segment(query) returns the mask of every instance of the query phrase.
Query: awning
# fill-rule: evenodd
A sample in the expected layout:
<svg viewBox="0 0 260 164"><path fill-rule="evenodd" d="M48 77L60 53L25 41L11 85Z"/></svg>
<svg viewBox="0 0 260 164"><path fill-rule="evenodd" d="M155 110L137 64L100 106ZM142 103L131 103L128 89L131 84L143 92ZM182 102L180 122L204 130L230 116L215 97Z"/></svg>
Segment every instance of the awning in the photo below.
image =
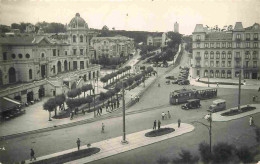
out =
<svg viewBox="0 0 260 164"><path fill-rule="evenodd" d="M15 100L11 99L7 97L1 97L0 100L0 113L2 113L6 111L16 109L20 104L21 106L21 103Z"/></svg>

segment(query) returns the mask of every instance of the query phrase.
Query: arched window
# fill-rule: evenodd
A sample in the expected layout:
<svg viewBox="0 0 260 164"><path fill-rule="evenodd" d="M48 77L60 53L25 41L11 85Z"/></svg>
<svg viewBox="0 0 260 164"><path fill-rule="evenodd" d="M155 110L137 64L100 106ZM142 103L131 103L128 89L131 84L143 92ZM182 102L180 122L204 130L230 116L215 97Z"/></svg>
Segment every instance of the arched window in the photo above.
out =
<svg viewBox="0 0 260 164"><path fill-rule="evenodd" d="M219 78L220 76L219 70L216 70L215 75L216 78Z"/></svg>
<svg viewBox="0 0 260 164"><path fill-rule="evenodd" d="M219 59L220 57L220 52L218 50L216 53L216 59Z"/></svg>
<svg viewBox="0 0 260 164"><path fill-rule="evenodd" d="M16 57L16 55L14 54L12 54L12 58L15 59Z"/></svg>
<svg viewBox="0 0 260 164"><path fill-rule="evenodd" d="M93 78L95 78L95 72L93 72Z"/></svg>
<svg viewBox="0 0 260 164"><path fill-rule="evenodd" d="M226 57L226 52L224 50L222 53L222 59L225 59Z"/></svg>
<svg viewBox="0 0 260 164"><path fill-rule="evenodd" d="M205 51L204 56L205 59L208 59L208 51Z"/></svg>
<svg viewBox="0 0 260 164"><path fill-rule="evenodd" d="M30 58L30 56L27 52L26 57L26 58Z"/></svg>
<svg viewBox="0 0 260 164"><path fill-rule="evenodd" d="M42 52L41 57L44 58L45 56L44 52L43 54Z"/></svg>
<svg viewBox="0 0 260 164"><path fill-rule="evenodd" d="M231 70L228 70L227 73L227 78L231 78Z"/></svg>
<svg viewBox="0 0 260 164"><path fill-rule="evenodd" d="M81 34L80 38L80 42L83 42L83 36Z"/></svg>
<svg viewBox="0 0 260 164"><path fill-rule="evenodd" d="M68 71L67 61L65 59L64 64L64 70L67 71Z"/></svg>
<svg viewBox="0 0 260 164"><path fill-rule="evenodd" d="M212 50L210 53L210 59L214 59L214 52Z"/></svg>
<svg viewBox="0 0 260 164"><path fill-rule="evenodd" d="M222 70L221 75L222 78L225 78L225 70Z"/></svg>
<svg viewBox="0 0 260 164"><path fill-rule="evenodd" d="M208 77L208 70L205 70L204 73L204 77Z"/></svg>
<svg viewBox="0 0 260 164"><path fill-rule="evenodd" d="M29 78L31 81L32 77L32 69L30 69L29 72Z"/></svg>
<svg viewBox="0 0 260 164"><path fill-rule="evenodd" d="M16 82L16 72L14 68L12 67L11 67L8 72L9 78L9 83L13 83Z"/></svg>
<svg viewBox="0 0 260 164"><path fill-rule="evenodd" d="M58 71L59 74L61 71L61 63L62 62L58 61L57 65Z"/></svg>
<svg viewBox="0 0 260 164"><path fill-rule="evenodd" d="M76 35L73 35L73 42L76 43Z"/></svg>
<svg viewBox="0 0 260 164"><path fill-rule="evenodd" d="M246 59L250 59L250 52L248 51L245 52L245 57Z"/></svg>
<svg viewBox="0 0 260 164"><path fill-rule="evenodd" d="M232 58L232 54L230 50L228 53L228 59L231 59Z"/></svg>
<svg viewBox="0 0 260 164"><path fill-rule="evenodd" d="M214 76L214 71L212 70L210 70L210 77L213 78Z"/></svg>
<svg viewBox="0 0 260 164"><path fill-rule="evenodd" d="M18 54L18 57L21 58L24 56L22 54Z"/></svg>

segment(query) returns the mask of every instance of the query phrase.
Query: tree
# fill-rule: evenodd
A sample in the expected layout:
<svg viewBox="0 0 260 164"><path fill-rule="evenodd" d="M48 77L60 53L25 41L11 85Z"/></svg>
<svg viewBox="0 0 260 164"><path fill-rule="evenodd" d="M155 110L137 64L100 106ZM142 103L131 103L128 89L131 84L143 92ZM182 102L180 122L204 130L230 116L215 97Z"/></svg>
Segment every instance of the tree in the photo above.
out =
<svg viewBox="0 0 260 164"><path fill-rule="evenodd" d="M88 86L87 85L83 85L81 88L81 91L84 92L84 98L85 96L85 92L89 91L88 90Z"/></svg>
<svg viewBox="0 0 260 164"><path fill-rule="evenodd" d="M254 156L255 156L253 152L251 152L249 148L245 146L242 147L236 150L236 154L241 162L246 163L252 163L254 160Z"/></svg>
<svg viewBox="0 0 260 164"><path fill-rule="evenodd" d="M169 31L166 35L168 36L166 37L170 39L169 40L167 43L167 46L172 49L174 49L176 46L177 45L181 44L182 35L181 34L170 31L170 33Z"/></svg>
<svg viewBox="0 0 260 164"><path fill-rule="evenodd" d="M160 155L160 157L157 161L158 164L168 164L169 163L169 159L166 157L161 157Z"/></svg>
<svg viewBox="0 0 260 164"><path fill-rule="evenodd" d="M213 162L216 163L227 163L233 160L234 158L234 152L235 148L234 146L227 143L223 143L222 142L218 143L219 144L213 146L213 154L214 154L213 158Z"/></svg>
<svg viewBox="0 0 260 164"><path fill-rule="evenodd" d="M55 110L53 109L55 109L57 105L56 104L55 98L51 98L47 100L48 101L43 104L43 109L48 111L49 113L49 121L51 121L51 112Z"/></svg>
<svg viewBox="0 0 260 164"><path fill-rule="evenodd" d="M212 156L210 152L210 148L209 144L208 144L204 142L199 144L199 148L201 159L205 164L209 163L212 159Z"/></svg>
<svg viewBox="0 0 260 164"><path fill-rule="evenodd" d="M77 95L77 93L75 89L72 90L67 92L67 96L70 98L75 98Z"/></svg>
<svg viewBox="0 0 260 164"><path fill-rule="evenodd" d="M179 152L179 156L181 157L177 158L174 158L172 161L172 163L181 164L179 163L184 164L194 164L198 162L199 158L196 156L193 157L191 153L189 152L191 151L183 150L182 150L180 154Z"/></svg>
<svg viewBox="0 0 260 164"><path fill-rule="evenodd" d="M63 94L59 95L58 94L55 98L56 105L60 107L59 108L61 111L61 107L64 103L66 99L65 95ZM55 108L55 117L57 113L57 108Z"/></svg>
<svg viewBox="0 0 260 164"><path fill-rule="evenodd" d="M104 101L105 101L107 97L106 93L102 92L101 91L99 98L99 100L103 102L103 107L104 105Z"/></svg>
<svg viewBox="0 0 260 164"><path fill-rule="evenodd" d="M88 96L87 95L86 100L85 102L89 104L89 111L90 109L90 103L94 102L93 101L93 100L92 96Z"/></svg>
<svg viewBox="0 0 260 164"><path fill-rule="evenodd" d="M75 99L67 99L66 102L67 105L71 111L75 108L77 107L77 101L76 103Z"/></svg>

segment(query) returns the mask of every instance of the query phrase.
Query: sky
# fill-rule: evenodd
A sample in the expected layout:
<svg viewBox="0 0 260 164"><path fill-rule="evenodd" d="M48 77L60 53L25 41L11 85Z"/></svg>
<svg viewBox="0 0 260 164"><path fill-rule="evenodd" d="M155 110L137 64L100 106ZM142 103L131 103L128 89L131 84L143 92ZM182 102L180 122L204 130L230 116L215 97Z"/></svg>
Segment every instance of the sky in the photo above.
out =
<svg viewBox="0 0 260 164"><path fill-rule="evenodd" d="M159 32L173 31L175 22L179 22L179 29L180 33L188 35L193 32L196 24L202 24L211 27L218 25L218 27L222 27L226 25L235 25L235 22L242 22L244 27L248 27L256 23L260 23L260 0L0 0L0 24L10 25L13 23L27 22L35 24L40 21L53 22L68 24L77 12L87 22L89 27L100 29L106 24L111 30L113 27L117 30L158 31Z"/></svg>

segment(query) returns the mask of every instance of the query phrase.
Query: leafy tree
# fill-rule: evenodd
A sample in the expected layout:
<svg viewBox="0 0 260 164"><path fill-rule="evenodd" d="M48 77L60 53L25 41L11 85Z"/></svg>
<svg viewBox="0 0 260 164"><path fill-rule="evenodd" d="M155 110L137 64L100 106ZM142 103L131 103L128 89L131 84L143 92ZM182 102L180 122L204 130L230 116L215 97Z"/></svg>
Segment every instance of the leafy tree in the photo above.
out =
<svg viewBox="0 0 260 164"><path fill-rule="evenodd" d="M66 103L70 110L72 110L77 107L77 101L76 103L75 99L68 99L67 98Z"/></svg>
<svg viewBox="0 0 260 164"><path fill-rule="evenodd" d="M172 161L172 163L181 164L179 163L184 164L194 164L198 162L199 158L197 156L193 157L191 153L189 152L191 151L183 150L182 150L180 154L179 152L179 156L181 157L177 158L174 158Z"/></svg>
<svg viewBox="0 0 260 164"><path fill-rule="evenodd" d="M236 154L241 162L246 163L252 163L254 160L254 156L255 156L253 152L251 152L249 148L245 146L242 147L236 150Z"/></svg>
<svg viewBox="0 0 260 164"><path fill-rule="evenodd" d="M157 161L158 164L168 164L170 160L166 157L161 157L160 155L160 157Z"/></svg>
<svg viewBox="0 0 260 164"><path fill-rule="evenodd" d="M209 163L212 159L212 156L210 152L210 148L209 144L208 144L204 142L199 144L199 148L201 159L205 164Z"/></svg>
<svg viewBox="0 0 260 164"><path fill-rule="evenodd" d="M65 95L63 94L59 95L58 94L55 98L56 105L60 107L59 108L61 111L61 107L64 103L66 99ZM57 113L57 108L55 108L55 117Z"/></svg>
<svg viewBox="0 0 260 164"><path fill-rule="evenodd" d="M174 49L176 46L177 45L181 44L182 35L181 34L170 31L170 33L169 31L166 35L168 36L166 37L170 39L169 40L167 43L167 46L172 49Z"/></svg>
<svg viewBox="0 0 260 164"><path fill-rule="evenodd" d="M107 94L103 92L100 92L99 100L103 102L103 106L104 104L104 102L107 98Z"/></svg>
<svg viewBox="0 0 260 164"><path fill-rule="evenodd" d="M86 99L86 103L90 104L89 105L89 111L90 109L90 105L93 101L93 100L92 96L87 96Z"/></svg>
<svg viewBox="0 0 260 164"><path fill-rule="evenodd" d="M216 163L227 163L233 160L234 158L234 152L235 148L234 146L227 143L221 143L223 142L219 143L213 146L213 154L214 154L213 158L213 162Z"/></svg>
<svg viewBox="0 0 260 164"><path fill-rule="evenodd" d="M75 89L72 90L67 92L67 96L70 98L74 98L78 95Z"/></svg>
<svg viewBox="0 0 260 164"><path fill-rule="evenodd" d="M49 121L51 121L51 112L55 110L53 109L55 109L57 105L56 104L55 98L51 98L47 100L48 101L43 104L43 109L48 111L49 113Z"/></svg>
<svg viewBox="0 0 260 164"><path fill-rule="evenodd" d="M88 90L88 86L87 85L83 85L81 88L81 91L84 92L84 98L85 96L85 92L89 91Z"/></svg>
<svg viewBox="0 0 260 164"><path fill-rule="evenodd" d="M10 32L10 26L2 25L0 25L0 33L5 34L3 33Z"/></svg>

